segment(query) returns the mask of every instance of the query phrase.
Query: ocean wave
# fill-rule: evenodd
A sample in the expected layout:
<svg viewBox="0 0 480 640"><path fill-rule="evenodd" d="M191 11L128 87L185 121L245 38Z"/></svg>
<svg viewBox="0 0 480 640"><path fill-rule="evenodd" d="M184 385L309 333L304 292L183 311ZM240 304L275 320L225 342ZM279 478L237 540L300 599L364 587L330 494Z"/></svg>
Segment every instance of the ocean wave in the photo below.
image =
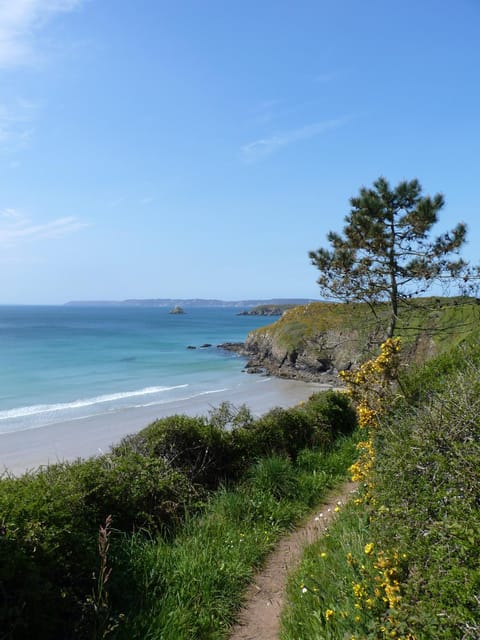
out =
<svg viewBox="0 0 480 640"><path fill-rule="evenodd" d="M132 408L142 408L160 405L169 403L180 402L188 401L201 396L215 394L225 392L230 390L230 388L226 388L214 389L206 391L195 393L191 395L180 397L182 398L170 398L166 400L160 400L147 403L143 404L136 405Z"/></svg>
<svg viewBox="0 0 480 640"><path fill-rule="evenodd" d="M44 413L51 413L80 408L142 396L159 393L181 388L185 388L189 386L187 383L182 385L168 386L147 387L143 389L133 391L102 395L90 398L81 399L71 402L63 403L35 405L0 411L0 420L10 419L31 416Z"/></svg>

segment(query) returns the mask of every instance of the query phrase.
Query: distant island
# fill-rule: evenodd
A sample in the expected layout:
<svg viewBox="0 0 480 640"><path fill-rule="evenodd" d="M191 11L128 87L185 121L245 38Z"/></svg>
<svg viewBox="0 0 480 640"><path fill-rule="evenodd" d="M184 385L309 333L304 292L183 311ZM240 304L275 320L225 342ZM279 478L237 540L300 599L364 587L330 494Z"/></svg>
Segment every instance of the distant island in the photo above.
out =
<svg viewBox="0 0 480 640"><path fill-rule="evenodd" d="M184 308L178 305L175 305L169 312L170 314L179 315L183 314L185 313Z"/></svg>
<svg viewBox="0 0 480 640"><path fill-rule="evenodd" d="M265 300L258 300L252 299L232 301L228 301L216 299L181 299L160 298L156 299L130 299L119 301L111 301L105 300L93 301L68 301L64 306L93 306L123 307L127 306L132 307L163 307L174 308L177 306L184 308L188 307L192 308L211 307L249 308L259 306L282 306L286 305L291 306L304 305L318 300L302 298L277 298Z"/></svg>
<svg viewBox="0 0 480 640"><path fill-rule="evenodd" d="M300 306L299 304L285 303L279 304L278 302L274 304L262 304L249 309L241 311L236 315L261 316L280 316L287 310L292 308L296 306Z"/></svg>

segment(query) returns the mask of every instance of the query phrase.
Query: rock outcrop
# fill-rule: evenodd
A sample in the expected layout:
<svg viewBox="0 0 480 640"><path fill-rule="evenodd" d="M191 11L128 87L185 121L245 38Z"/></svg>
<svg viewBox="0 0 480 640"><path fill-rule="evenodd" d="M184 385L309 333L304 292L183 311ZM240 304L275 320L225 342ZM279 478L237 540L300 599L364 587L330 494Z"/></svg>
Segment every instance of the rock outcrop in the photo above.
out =
<svg viewBox="0 0 480 640"><path fill-rule="evenodd" d="M248 358L246 370L253 373L264 371L279 377L292 378L306 381L329 382L337 381L338 371L349 368L360 361L365 351L354 336L348 335L341 331L330 330L324 333L313 336L293 348L284 345L273 332L251 333L246 340L243 352Z"/></svg>
<svg viewBox="0 0 480 640"><path fill-rule="evenodd" d="M179 315L184 314L185 312L183 308L181 306L177 305L176 306L172 308L169 312L170 314Z"/></svg>
<svg viewBox="0 0 480 640"><path fill-rule="evenodd" d="M379 346L385 337L385 329L388 325L389 309L387 305L379 305L374 317L367 305L319 302L287 309L275 323L252 331L244 344L226 344L221 346L248 358L246 370L253 373L265 373L281 377L320 382L338 382L338 372L355 366L378 353ZM461 299L461 306L456 299L440 298L425 298L401 310L397 336L401 336L402 344L401 358L409 362L422 362L449 347L478 325L478 306L469 299Z"/></svg>

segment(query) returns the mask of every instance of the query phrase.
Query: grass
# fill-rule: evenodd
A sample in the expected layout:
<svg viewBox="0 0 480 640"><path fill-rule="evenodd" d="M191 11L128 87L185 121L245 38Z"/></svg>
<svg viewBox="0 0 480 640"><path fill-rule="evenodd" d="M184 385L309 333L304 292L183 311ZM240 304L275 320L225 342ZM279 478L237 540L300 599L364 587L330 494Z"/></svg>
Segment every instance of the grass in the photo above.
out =
<svg viewBox="0 0 480 640"><path fill-rule="evenodd" d="M480 513L478 502L480 491L480 348L473 338L403 379L407 397L393 401L375 436L375 455L370 490L374 500L348 506L323 540L307 551L300 568L290 579L289 602L283 616L282 640L345 640L400 638L404 640L468 640L480 637L480 564L478 552L480 545Z"/></svg>
<svg viewBox="0 0 480 640"><path fill-rule="evenodd" d="M370 357L385 336L385 329L388 324L390 311L386 304L378 304L375 318L366 304L353 304L317 302L287 310L279 320L272 324L254 331L249 335L258 337L267 336L274 339L275 343L289 354L299 353L306 348L320 359L330 358L333 343L337 351L344 351L346 362L355 351L361 353L364 359ZM480 318L480 306L474 298L453 298L430 297L416 299L414 304L400 305L399 318L396 334L402 338L404 353L410 365L411 361L423 362L428 357L439 354L459 343L474 330ZM341 346L338 337L329 340L328 335L337 332L345 343Z"/></svg>
<svg viewBox="0 0 480 640"><path fill-rule="evenodd" d="M21 640L33 637L43 640L115 637L145 606L149 620L157 621L155 631L169 623L164 617L172 610L171 596L177 601L182 586L187 596L177 611L180 622L196 611L194 623L207 628L203 612L209 610L204 599L211 596L215 611L219 601L245 581L244 572L250 572L281 531L292 525L335 474L345 473L344 449L334 444L355 428L356 415L346 395L329 391L313 395L306 403L291 409L275 409L256 420L247 409L223 405L206 417L172 416L159 420L121 442L106 456L51 466L18 478L4 477L0 481L0 640ZM240 556L238 568L230 566L231 544L236 540L242 550L248 547L235 531L248 525L251 535L252 558ZM223 566L214 576L205 571L210 562L214 568L220 548L225 547ZM176 592L162 587L167 565L171 567L168 583L179 586ZM145 637L133 627L129 637ZM211 618L222 627L224 618ZM219 536L229 530L227 542ZM184 548L190 560L182 562ZM201 583L200 591L188 592ZM167 604L159 608L158 598ZM99 541L99 526L104 532ZM154 604L148 599L155 593Z"/></svg>
<svg viewBox="0 0 480 640"><path fill-rule="evenodd" d="M204 513L200 516L188 519L181 533L170 543L160 539L146 541L139 537L128 543L131 564L137 588L143 595L141 610L133 616L128 615L120 634L120 638L137 638L169 640L226 638L242 599L244 589L280 536L290 529L320 501L326 490L345 476L347 468L355 456L355 436L341 438L329 453L307 450L300 453L295 463L284 457L276 456L259 461L251 468L247 480L235 489L223 488L210 500Z"/></svg>
<svg viewBox="0 0 480 640"><path fill-rule="evenodd" d="M369 609L358 609L353 587L362 579L362 565L365 566L366 557L364 551L369 539L368 517L364 509L351 502L341 510L337 518L330 526L328 532L316 543L308 547L305 553L300 568L290 576L287 588L288 606L283 610L281 640L309 640L324 638L330 640L344 640L344 638L363 637L368 633L373 618Z"/></svg>

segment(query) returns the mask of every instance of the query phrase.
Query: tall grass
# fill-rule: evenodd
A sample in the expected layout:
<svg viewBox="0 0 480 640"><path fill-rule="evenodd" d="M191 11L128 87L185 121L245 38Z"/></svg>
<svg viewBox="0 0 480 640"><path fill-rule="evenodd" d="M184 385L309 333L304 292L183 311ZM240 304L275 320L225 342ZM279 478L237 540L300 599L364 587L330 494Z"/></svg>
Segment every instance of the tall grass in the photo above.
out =
<svg viewBox="0 0 480 640"><path fill-rule="evenodd" d="M404 378L406 397L393 401L375 436L375 454L370 489L372 501L349 506L333 526L328 537L308 551L298 572L291 578L289 603L283 617L282 640L311 640L321 638L332 640L397 638L405 640L468 640L480 637L480 512L478 499L480 494L480 350L477 341L473 340L413 373L410 379Z"/></svg>
<svg viewBox="0 0 480 640"><path fill-rule="evenodd" d="M263 560L281 535L287 531L321 499L327 489L346 475L346 470L355 456L355 437L343 437L329 453L306 451L300 453L295 463L287 458L276 456L261 460L252 467L245 482L233 489L223 488L211 499L202 515L188 519L181 533L170 543L160 539L147 541L139 537L126 542L137 587L145 596L140 611L128 617L120 637L170 640L226 638L236 612L241 603L244 589Z"/></svg>
<svg viewBox="0 0 480 640"><path fill-rule="evenodd" d="M0 478L0 640L61 640L90 638L121 633L121 614L129 617L146 606L163 626L162 610L150 607L150 583L156 586L151 591L161 598L163 573L136 555L132 549L145 549L146 557L151 553L151 540L160 540L158 549L170 549L176 559L170 581L174 585L183 565L177 541L196 529L198 516L207 510L209 527L191 553L192 565L200 574L188 573L182 582L194 586L203 577L200 560L204 559L217 522L221 531L228 530L227 521L240 522L233 510L223 517L211 514L215 500L226 500L224 485L231 491L238 483L243 502L240 527L249 523L254 534L252 548L260 556L266 549L261 532L268 531L268 542L297 518L332 471L320 465L306 478L296 460L305 460L304 447L314 447L321 459L339 438L355 429L356 415L344 394L329 392L315 395L300 408L274 409L256 421L245 407L237 409L224 405L207 417L172 416L158 421L120 443L111 453L102 457L47 467L18 478ZM108 590L99 595L98 530L108 517ZM230 566L225 556L217 599L229 592L223 581L223 573L230 575ZM206 584L198 609L198 624L204 625L203 601L210 592ZM183 614L178 610L180 620L195 608L189 603ZM170 590L165 591L167 610L171 612ZM342 464L336 452L338 469ZM233 529L230 540L236 539Z"/></svg>

